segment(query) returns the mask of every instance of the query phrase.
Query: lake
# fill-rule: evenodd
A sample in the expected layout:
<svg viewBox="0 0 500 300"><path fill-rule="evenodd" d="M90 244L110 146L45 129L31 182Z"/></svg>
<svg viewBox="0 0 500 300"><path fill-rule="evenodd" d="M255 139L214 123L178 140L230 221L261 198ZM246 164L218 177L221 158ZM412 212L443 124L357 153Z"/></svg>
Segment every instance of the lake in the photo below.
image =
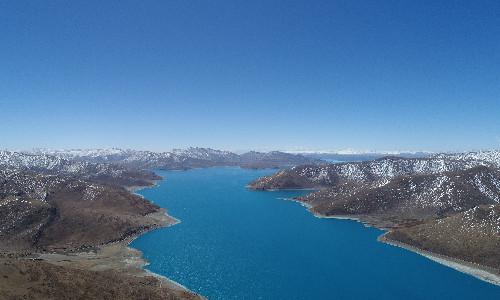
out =
<svg viewBox="0 0 500 300"><path fill-rule="evenodd" d="M377 242L377 237L385 232L350 220L323 219L312 216L300 203L281 199L303 195L309 191L281 191L267 192L246 190L245 185L256 178L273 173L277 170L244 170L234 167L226 167L183 171L155 171L166 180L159 182L159 186L138 191L141 195L168 210L170 215L180 220L179 224L147 233L134 240L131 246L144 252L144 256L151 264L145 268L167 277L210 299L500 299L500 287L482 281L444 266L404 249Z"/></svg>

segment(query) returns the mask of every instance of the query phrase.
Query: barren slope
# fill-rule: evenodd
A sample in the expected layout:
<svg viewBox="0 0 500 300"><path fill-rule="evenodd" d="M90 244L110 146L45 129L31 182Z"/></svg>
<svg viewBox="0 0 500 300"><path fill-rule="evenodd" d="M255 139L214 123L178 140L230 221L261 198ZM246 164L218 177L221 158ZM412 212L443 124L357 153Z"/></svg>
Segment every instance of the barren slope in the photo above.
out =
<svg viewBox="0 0 500 300"><path fill-rule="evenodd" d="M163 179L152 172L148 171L130 168L112 164L102 163L79 162L69 160L54 156L44 155L31 155L9 151L0 151L0 168L32 172L50 175L60 175L67 176L89 181L93 181L103 183L114 186L145 186L152 185L152 182Z"/></svg>
<svg viewBox="0 0 500 300"><path fill-rule="evenodd" d="M442 219L432 220L423 224L407 228L401 228L383 235L387 239L401 242L428 251L494 268L500 270L500 205L482 205L447 218Z"/></svg>
<svg viewBox="0 0 500 300"><path fill-rule="evenodd" d="M343 163L322 165L317 166L311 165L302 165L286 170L282 170L274 174L262 177L249 183L249 188L255 190L298 189L318 189L329 187L348 182L366 183L381 180L386 180L396 176L405 175L422 175L450 171L456 171L465 170L477 166L500 167L500 151L479 152L473 152L462 155L441 154L423 158L386 157L372 161L364 162Z"/></svg>
<svg viewBox="0 0 500 300"><path fill-rule="evenodd" d="M43 249L53 249L68 250L97 245L120 239L157 226L155 221L145 216L152 213L161 212L161 208L142 198L122 190L66 177L47 175L41 175L25 172L6 170L0 170L0 240L1 238L0 250L4 252L28 252Z"/></svg>
<svg viewBox="0 0 500 300"><path fill-rule="evenodd" d="M178 299L204 299L191 292L174 290L161 287L160 282L155 277L136 277L117 271L95 271L74 269L69 267L63 267L44 262L21 259L5 259L0 259L0 299L167 299L171 300Z"/></svg>
<svg viewBox="0 0 500 300"><path fill-rule="evenodd" d="M500 200L500 170L486 167L476 167L463 171L449 172L427 175L397 176L389 180L379 181L371 183L348 183L342 184L297 198L299 202L307 203L313 213L322 215L353 216L368 216L372 221L378 219L386 221L394 220L396 222L403 220L412 221L416 220L449 216L481 204L498 204Z"/></svg>

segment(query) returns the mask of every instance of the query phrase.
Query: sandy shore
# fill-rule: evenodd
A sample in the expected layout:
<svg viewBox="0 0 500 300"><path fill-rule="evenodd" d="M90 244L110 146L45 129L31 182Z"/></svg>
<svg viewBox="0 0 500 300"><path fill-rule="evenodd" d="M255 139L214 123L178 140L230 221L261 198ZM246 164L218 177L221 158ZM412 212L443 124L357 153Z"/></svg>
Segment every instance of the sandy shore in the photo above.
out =
<svg viewBox="0 0 500 300"><path fill-rule="evenodd" d="M151 181L151 185L145 186L126 186L125 189L131 193L137 195L141 197L144 197L141 195L136 193L136 191L153 187L158 186L157 183L162 181L164 180L159 180L155 181Z"/></svg>
<svg viewBox="0 0 500 300"><path fill-rule="evenodd" d="M385 238L385 234L379 237L378 241L414 252L434 261L441 264L470 275L487 282L500 286L500 271L496 269L461 260L424 250L418 248L407 244ZM324 215L311 212L309 208L313 207L307 203L302 202L292 198L281 198L281 199L294 201L300 203L312 213L315 217L320 218L345 219L351 220L363 223L366 227L375 227L382 230L388 231L392 230L389 228L385 228L382 226L375 226L372 222L371 218L365 216L357 215L348 216L342 215Z"/></svg>
<svg viewBox="0 0 500 300"><path fill-rule="evenodd" d="M414 252L434 261L441 264L454 269L460 272L465 273L487 282L500 286L500 271L492 268L469 262L424 250L418 248L407 244L385 238L385 234L378 237L378 241ZM362 223L368 227L372 226L382 230L390 231L390 229L379 227L381 226L375 226L363 216L324 216L315 214L316 217L323 218L346 219L357 221Z"/></svg>
<svg viewBox="0 0 500 300"><path fill-rule="evenodd" d="M143 267L149 264L143 257L143 252L129 246L132 241L141 235L153 230L174 225L181 221L168 215L166 210L162 208L160 211L147 215L146 217L154 220L157 225L149 230L141 232L136 235L123 240L93 247L79 251L38 253L25 258L47 261L54 264L77 269L83 269L96 271L113 270L120 270L130 275L142 277L151 276L159 280L160 287L163 287L181 291L189 291L187 288L174 281L145 269ZM130 186L126 188L129 192L142 197L135 192L139 190L156 186L156 182L152 182L152 186Z"/></svg>
<svg viewBox="0 0 500 300"><path fill-rule="evenodd" d="M386 238L384 234L378 238L378 241L405 249L414 252L439 263L454 269L461 272L471 275L477 278L496 285L500 285L500 271L495 269L465 261L446 256L423 250L407 244L392 240Z"/></svg>
<svg viewBox="0 0 500 300"><path fill-rule="evenodd" d="M136 249L128 246L136 237L127 240L113 248L108 247L104 248L102 254L111 259L116 258L111 264L114 264L114 268L123 269L129 274L137 276L152 276L160 280L160 286L167 287L176 290L189 290L180 284L165 277L145 269L142 267L149 265L149 262L143 258L143 253ZM165 210L157 213L149 214L148 217L154 220L159 224L163 224L157 228L172 226L180 222L181 221L168 215ZM162 180L151 182L151 186L133 186L125 187L128 191L143 198L142 195L135 193L139 190L154 187ZM109 265L99 266L105 268Z"/></svg>
<svg viewBox="0 0 500 300"><path fill-rule="evenodd" d="M143 252L128 246L132 241L139 236L148 232L146 231L136 236L125 239L121 241L93 247L84 251L41 253L29 258L37 259L72 268L99 271L108 270L110 269L123 271L128 274L141 277L146 276L153 276L159 280L161 286L177 290L188 290L187 288L167 278L144 269L143 267L149 264L142 256ZM170 226L179 223L179 220L171 217L162 211L148 215L147 217L153 219L159 226L153 229Z"/></svg>
<svg viewBox="0 0 500 300"><path fill-rule="evenodd" d="M349 216L341 215L325 215L317 213L310 211L313 206L306 202L303 202L293 198L276 198L279 199L287 200L299 203L303 206L314 216L318 218L322 218L341 219L351 220L359 222L363 224L367 227L375 227L382 230L389 230L384 228L383 228L373 225L368 218L365 217L360 215L353 215Z"/></svg>

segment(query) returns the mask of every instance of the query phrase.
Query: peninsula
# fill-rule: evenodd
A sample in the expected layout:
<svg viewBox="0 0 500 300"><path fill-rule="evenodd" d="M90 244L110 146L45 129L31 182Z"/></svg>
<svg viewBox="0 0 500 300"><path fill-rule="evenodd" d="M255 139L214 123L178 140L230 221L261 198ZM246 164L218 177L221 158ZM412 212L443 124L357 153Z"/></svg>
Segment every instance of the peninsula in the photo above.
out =
<svg viewBox="0 0 500 300"><path fill-rule="evenodd" d="M254 190L303 189L320 190L292 200L301 202L308 207L310 212L319 217L347 218L356 220L390 231L378 239L381 241L398 245L429 256L440 256L436 260L442 262L453 261L456 268L493 283L500 284L500 213L500 151L486 151L455 154L440 154L419 158L386 157L367 162L331 164L318 166L304 165L259 178L247 186Z"/></svg>

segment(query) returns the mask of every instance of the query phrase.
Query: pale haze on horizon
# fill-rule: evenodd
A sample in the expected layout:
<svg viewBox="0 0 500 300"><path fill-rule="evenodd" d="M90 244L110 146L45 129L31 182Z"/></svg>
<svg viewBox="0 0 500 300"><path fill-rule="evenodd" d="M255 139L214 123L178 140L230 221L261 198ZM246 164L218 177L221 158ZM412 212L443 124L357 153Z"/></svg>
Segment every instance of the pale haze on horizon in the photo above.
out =
<svg viewBox="0 0 500 300"><path fill-rule="evenodd" d="M0 136L2 149L53 148L117 148L160 151L198 146L226 150L351 149L453 151L500 149L500 1L45 1L4 1L0 6L1 21L0 32Z"/></svg>

